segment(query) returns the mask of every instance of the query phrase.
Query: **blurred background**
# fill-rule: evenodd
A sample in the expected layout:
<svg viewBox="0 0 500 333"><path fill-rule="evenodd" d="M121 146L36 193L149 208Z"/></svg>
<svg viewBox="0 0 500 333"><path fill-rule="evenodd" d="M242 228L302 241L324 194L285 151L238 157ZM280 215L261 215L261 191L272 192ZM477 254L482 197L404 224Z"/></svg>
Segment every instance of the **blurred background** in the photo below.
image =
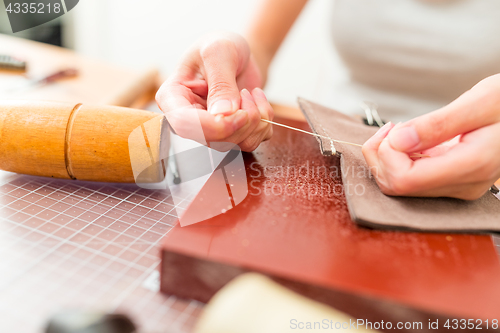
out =
<svg viewBox="0 0 500 333"><path fill-rule="evenodd" d="M62 46L89 57L103 60L123 67L142 70L154 67L160 69L162 78L168 77L187 48L202 35L212 30L230 30L244 35L260 1L250 0L143 0L139 1L125 0L81 0L75 9L58 19L14 35L17 36ZM328 105L327 92L336 79L340 79L345 75L332 48L328 19L333 5L332 0L310 0L282 46L273 63L266 91L270 100L276 103L295 105L295 100L299 95ZM4 7L0 5L0 32L10 34L10 29Z"/></svg>

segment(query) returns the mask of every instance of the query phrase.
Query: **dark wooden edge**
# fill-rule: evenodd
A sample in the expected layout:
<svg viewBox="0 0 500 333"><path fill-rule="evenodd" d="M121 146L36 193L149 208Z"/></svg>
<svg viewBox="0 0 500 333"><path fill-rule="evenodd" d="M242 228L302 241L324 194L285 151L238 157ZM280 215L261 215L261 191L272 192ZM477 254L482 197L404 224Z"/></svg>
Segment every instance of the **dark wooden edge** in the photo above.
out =
<svg viewBox="0 0 500 333"><path fill-rule="evenodd" d="M332 289L307 284L272 275L265 274L276 282L306 297L330 306L355 318L373 322L390 321L394 325L398 322L422 322L422 329L410 329L401 331L414 332L450 332L442 325L449 319L460 319L462 318L441 314L436 314L392 302ZM161 292L171 294L181 298L192 299L205 303L231 280L241 274L252 271L252 270L245 268L193 257L163 249L162 253L161 276ZM430 330L427 323L439 320L439 328ZM498 332L490 328L482 327L483 332ZM390 330L382 330L387 332L395 330ZM462 331L459 329L451 331Z"/></svg>

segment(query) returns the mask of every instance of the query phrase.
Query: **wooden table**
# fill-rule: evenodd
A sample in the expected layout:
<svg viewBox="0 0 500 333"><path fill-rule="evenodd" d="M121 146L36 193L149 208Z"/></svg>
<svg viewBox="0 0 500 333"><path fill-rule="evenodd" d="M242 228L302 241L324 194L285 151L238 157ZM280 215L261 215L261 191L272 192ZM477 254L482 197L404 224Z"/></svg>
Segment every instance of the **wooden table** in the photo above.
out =
<svg viewBox="0 0 500 333"><path fill-rule="evenodd" d="M143 190L132 184L111 184L68 181L20 175L0 171L0 332L40 332L50 316L59 311L70 308L84 310L127 313L144 332L189 332L203 306L197 302L169 297L158 292L159 243L164 235L169 232L176 219L172 198L168 192ZM75 54L71 51L38 43L0 35L0 54L9 54L29 61L27 76L34 78L67 67L76 67L80 73L78 77L64 80L50 85L22 92L14 96L8 93L7 98L38 99L78 102L89 104L110 104L140 108L151 102L157 87L156 71L140 72L121 68ZM19 81L24 78L18 73L0 71L0 82Z"/></svg>
<svg viewBox="0 0 500 333"><path fill-rule="evenodd" d="M29 79L35 79L43 77L62 69L75 68L80 72L76 78L65 79L52 84L31 89L16 92L0 90L0 98L17 99L50 100L84 103L88 104L101 105L105 104L123 106L137 106L144 105L146 94L148 103L152 96L151 92L156 90L158 83L158 73L156 69L141 71L132 70L116 66L100 61L80 56L69 50L54 46L0 34L0 54L5 54L25 60L28 64L26 73L22 73L4 70L0 70L0 88L8 88L10 84L22 84L24 79L27 83Z"/></svg>

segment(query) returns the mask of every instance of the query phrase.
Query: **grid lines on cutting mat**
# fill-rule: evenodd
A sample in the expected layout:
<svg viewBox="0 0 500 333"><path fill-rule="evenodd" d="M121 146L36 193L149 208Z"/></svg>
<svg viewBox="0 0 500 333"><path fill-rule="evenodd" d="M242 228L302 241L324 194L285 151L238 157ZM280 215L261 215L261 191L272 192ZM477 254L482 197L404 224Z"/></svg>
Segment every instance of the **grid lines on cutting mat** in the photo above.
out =
<svg viewBox="0 0 500 333"><path fill-rule="evenodd" d="M198 302L181 300L158 294L156 288L144 288L144 281L153 274L157 274L159 243L161 239L171 228L176 219L175 211L184 209L188 201L184 199L176 208L169 193L165 191L150 191L126 184L103 184L56 180L36 177L21 176L0 187L0 241L0 316L6 316L0 322L1 331L7 329L25 332L38 331L50 314L63 307L77 307L127 312L139 324L142 332L189 332L202 306Z"/></svg>

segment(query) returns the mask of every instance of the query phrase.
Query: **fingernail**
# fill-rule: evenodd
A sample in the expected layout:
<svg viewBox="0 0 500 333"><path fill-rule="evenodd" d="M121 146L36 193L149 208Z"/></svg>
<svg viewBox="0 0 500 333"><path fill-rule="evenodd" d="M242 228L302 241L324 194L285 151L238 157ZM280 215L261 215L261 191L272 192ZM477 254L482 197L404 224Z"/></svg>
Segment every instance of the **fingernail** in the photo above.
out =
<svg viewBox="0 0 500 333"><path fill-rule="evenodd" d="M221 114L217 114L215 117L215 122L220 122L224 116Z"/></svg>
<svg viewBox="0 0 500 333"><path fill-rule="evenodd" d="M253 96L251 94L247 89L242 89L241 94L242 98L244 98L250 101L254 102Z"/></svg>
<svg viewBox="0 0 500 333"><path fill-rule="evenodd" d="M389 135L389 141L392 147L397 150L402 151L409 151L415 148L419 145L420 141L419 135L414 127L410 125L411 126L406 126L398 128L393 129Z"/></svg>
<svg viewBox="0 0 500 333"><path fill-rule="evenodd" d="M377 131L374 136L378 137L382 137L386 135L388 133L392 126L392 123L390 122L388 122Z"/></svg>
<svg viewBox="0 0 500 333"><path fill-rule="evenodd" d="M263 100L267 100L267 96L266 98L264 91L261 89L257 87L258 88L256 88L251 92L255 95L256 95L260 98L265 99Z"/></svg>
<svg viewBox="0 0 500 333"><path fill-rule="evenodd" d="M239 129L246 124L248 118L248 114L246 111L242 110L238 110L235 114L234 116L233 125L235 131Z"/></svg>
<svg viewBox="0 0 500 333"><path fill-rule="evenodd" d="M237 100L233 100L232 103L232 110L231 108L232 112L233 112L237 111L240 107L240 105L241 101L239 100L235 101Z"/></svg>
<svg viewBox="0 0 500 333"><path fill-rule="evenodd" d="M231 101L227 100L220 100L218 101L217 101L210 107L209 112L211 114L219 114L228 113L233 111L233 104Z"/></svg>

